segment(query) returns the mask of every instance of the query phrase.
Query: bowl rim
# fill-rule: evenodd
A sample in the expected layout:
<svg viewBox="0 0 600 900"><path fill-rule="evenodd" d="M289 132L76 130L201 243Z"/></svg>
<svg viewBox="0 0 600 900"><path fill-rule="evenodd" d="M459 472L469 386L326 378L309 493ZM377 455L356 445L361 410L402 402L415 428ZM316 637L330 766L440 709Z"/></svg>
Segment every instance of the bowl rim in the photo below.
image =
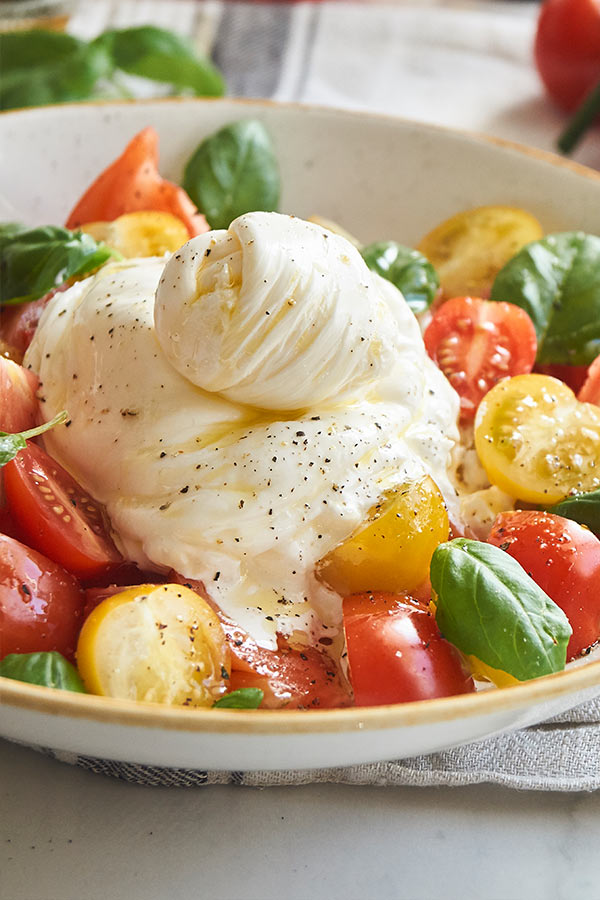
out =
<svg viewBox="0 0 600 900"><path fill-rule="evenodd" d="M534 704L600 686L600 659L549 675L510 686L436 699L369 707L351 707L339 709L285 710L253 710L193 709L82 694L29 684L0 676L0 699L3 706L54 716L64 716L118 726L124 725L181 732L260 735L305 734L384 730L420 725L433 725L459 718L468 718L527 708ZM336 108L325 105L252 98L230 98L166 97L137 100L125 99L75 102L6 110L0 113L0 122L13 117L43 115L46 111L90 108L106 111L107 107L196 105L201 106L223 103L242 108L269 108L295 111L300 114L318 114L354 120L373 119L426 131L458 136L470 141L512 151L600 184L600 172L554 153L483 133L378 112Z"/></svg>

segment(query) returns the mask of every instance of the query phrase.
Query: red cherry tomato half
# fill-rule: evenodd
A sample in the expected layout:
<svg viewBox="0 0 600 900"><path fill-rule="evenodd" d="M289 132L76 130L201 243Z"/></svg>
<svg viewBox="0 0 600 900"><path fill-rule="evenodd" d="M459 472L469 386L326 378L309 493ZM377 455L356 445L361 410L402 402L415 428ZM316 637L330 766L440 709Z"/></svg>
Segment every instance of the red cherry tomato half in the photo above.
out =
<svg viewBox="0 0 600 900"><path fill-rule="evenodd" d="M586 379L578 394L578 400L584 402L593 403L600 406L600 356L598 356L589 367Z"/></svg>
<svg viewBox="0 0 600 900"><path fill-rule="evenodd" d="M574 630L567 649L567 658L572 659L586 650L600 638L600 540L588 529L573 521L556 515L538 511L516 511L499 514L487 541L500 547L516 559L532 578L565 613Z"/></svg>
<svg viewBox="0 0 600 900"><path fill-rule="evenodd" d="M50 559L5 535L0 535L0 657L13 653L25 653L56 650L69 658L73 658L79 632L82 622L83 594L75 578Z"/></svg>
<svg viewBox="0 0 600 900"><path fill-rule="evenodd" d="M97 221L111 221L126 213L141 211L158 211L167 212L179 218L186 226L191 237L209 230L206 218L198 213L187 193L179 186L162 178L158 171L158 135L152 127L146 127L133 138L119 157L103 171L82 196L69 216L65 225L69 228L76 228L84 224Z"/></svg>
<svg viewBox="0 0 600 900"><path fill-rule="evenodd" d="M574 110L581 102L586 94L600 79L600 3L596 0L546 0L541 9L537 28L534 51L537 68L549 94L560 107L568 111Z"/></svg>
<svg viewBox="0 0 600 900"><path fill-rule="evenodd" d="M397 703L436 698L471 692L475 690L473 679L464 669L462 659L454 647L442 638L430 609L405 595L377 593L363 593L344 598L343 610L350 679L354 690L356 706L368 706Z"/></svg>
<svg viewBox="0 0 600 900"><path fill-rule="evenodd" d="M425 346L429 355L444 373L459 395L461 404L461 417L465 422L472 419L483 396L500 380L506 377L531 372L537 351L537 339L532 321L524 310L510 303L488 301L470 297L456 297L443 304L433 317L424 334Z"/></svg>
<svg viewBox="0 0 600 900"><path fill-rule="evenodd" d="M9 433L16 433L32 428L37 424L38 403L35 393L39 383L37 377L31 372L11 360L0 357L0 430Z"/></svg>
<svg viewBox="0 0 600 900"><path fill-rule="evenodd" d="M31 443L4 467L4 486L9 510L19 529L28 543L80 578L89 579L118 566L123 562L110 537L102 510L64 469L39 447Z"/></svg>

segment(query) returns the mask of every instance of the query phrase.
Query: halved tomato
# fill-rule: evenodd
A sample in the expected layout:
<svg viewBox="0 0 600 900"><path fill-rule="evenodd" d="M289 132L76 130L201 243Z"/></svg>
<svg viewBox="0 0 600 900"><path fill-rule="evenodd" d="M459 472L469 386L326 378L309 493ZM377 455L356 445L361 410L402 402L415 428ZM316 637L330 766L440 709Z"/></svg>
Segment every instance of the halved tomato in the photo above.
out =
<svg viewBox="0 0 600 900"><path fill-rule="evenodd" d="M25 653L55 650L72 659L82 621L83 594L75 578L56 563L7 535L0 534L0 659L10 653Z"/></svg>
<svg viewBox="0 0 600 900"><path fill-rule="evenodd" d="M344 598L343 609L349 672L357 706L367 706L406 702L443 697L475 691L473 679L467 671L457 650L442 637L430 609L406 594L362 593Z"/></svg>
<svg viewBox="0 0 600 900"><path fill-rule="evenodd" d="M77 483L63 468L38 446L31 443L4 467L4 486L10 512L26 542L80 578L88 579L119 566L123 561L110 536L102 508Z"/></svg>
<svg viewBox="0 0 600 900"><path fill-rule="evenodd" d="M121 155L103 171L81 197L67 219L66 226L73 229L90 222L111 221L127 213L142 211L160 211L171 213L184 223L191 238L210 229L206 219L200 214L187 194L181 187L162 178L158 171L158 134L153 128L147 127L134 136Z"/></svg>
<svg viewBox="0 0 600 900"><path fill-rule="evenodd" d="M525 311L511 303L487 301L471 297L455 297L442 305L433 317L424 334L425 346L429 355L444 373L459 395L461 403L461 418L465 421L472 419L482 398L498 381L509 376L530 372L535 361L537 342L534 325Z"/></svg>
<svg viewBox="0 0 600 900"><path fill-rule="evenodd" d="M491 483L511 496L530 503L548 506L559 502L570 494L595 490L600 487L599 449L600 445L600 409L593 404L579 402L566 384L549 376L526 373L504 381L493 388L480 403L475 423L475 444L479 458Z"/></svg>

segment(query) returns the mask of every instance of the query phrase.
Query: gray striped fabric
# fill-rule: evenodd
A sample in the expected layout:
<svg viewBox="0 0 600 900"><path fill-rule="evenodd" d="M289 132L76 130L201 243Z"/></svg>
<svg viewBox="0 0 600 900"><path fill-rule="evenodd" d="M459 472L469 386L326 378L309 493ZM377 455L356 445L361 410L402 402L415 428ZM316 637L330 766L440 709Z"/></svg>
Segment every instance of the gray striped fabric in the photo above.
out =
<svg viewBox="0 0 600 900"><path fill-rule="evenodd" d="M434 75L432 57L427 55L428 44L447 44L446 53L480 53L479 65L495 65L494 52L516 84L529 79L531 26L538 4L425 0L412 4L398 0L394 5L222 3L215 0L90 0L77 6L69 30L88 39L104 29L149 22L183 32L222 69L231 95L346 104L354 98L355 105L411 115L410 96L401 109L395 102L404 85L393 83L395 56L404 54L410 64L410 50L413 45L418 75L423 75L431 119L488 131L475 97L471 97L474 120L451 121L454 111L442 90L426 91ZM542 725L442 753L385 763L305 772L213 772L158 768L103 760L46 750L58 759L95 772L142 784L193 787L222 782L258 786L303 784L313 782L389 785L461 785L488 782L524 789L574 791L600 788L600 699ZM485 84L485 114L494 107L494 72L479 77ZM527 122L518 120L519 135L503 134L527 141ZM432 6L440 7L437 18L429 20ZM364 48L363 58L353 57L357 46ZM373 68L375 84L369 84L369 68ZM529 142L537 143L533 131Z"/></svg>

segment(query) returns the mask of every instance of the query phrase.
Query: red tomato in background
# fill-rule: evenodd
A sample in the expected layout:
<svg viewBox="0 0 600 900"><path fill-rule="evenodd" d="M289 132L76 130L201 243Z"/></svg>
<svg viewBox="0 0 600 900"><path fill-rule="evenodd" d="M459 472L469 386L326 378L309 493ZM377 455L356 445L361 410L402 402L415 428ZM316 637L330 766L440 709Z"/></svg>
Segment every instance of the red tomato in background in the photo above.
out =
<svg viewBox="0 0 600 900"><path fill-rule="evenodd" d="M537 341L534 325L525 311L510 303L488 301L470 297L456 297L445 302L434 315L424 334L425 346L429 355L444 373L460 397L462 421L472 420L483 396L502 378L531 372L537 351Z"/></svg>
<svg viewBox="0 0 600 900"><path fill-rule="evenodd" d="M31 443L4 467L4 487L9 510L19 530L30 545L81 578L90 579L119 566L123 561L109 535L102 510L64 469L38 446Z"/></svg>
<svg viewBox="0 0 600 900"><path fill-rule="evenodd" d="M37 377L31 372L11 360L0 357L0 430L9 433L16 433L30 429L37 424L38 408L38 401L35 394L39 384Z"/></svg>
<svg viewBox="0 0 600 900"><path fill-rule="evenodd" d="M413 600L406 595L396 595L381 593L363 593L344 598L343 611L350 678L357 706L368 706L406 702L444 697L475 691L473 679L465 670L461 656L451 644L442 638L433 616L428 607Z"/></svg>
<svg viewBox="0 0 600 900"><path fill-rule="evenodd" d="M69 658L73 658L79 632L82 622L83 594L75 578L54 562L6 535L0 535L0 658L10 653L25 653L56 650Z"/></svg>
<svg viewBox="0 0 600 900"><path fill-rule="evenodd" d="M537 511L502 512L495 521L487 541L503 549L516 559L530 576L566 614L573 631L567 650L567 659L572 659L586 650L600 638L600 540L588 529L573 521L553 514Z"/></svg>
<svg viewBox="0 0 600 900"><path fill-rule="evenodd" d="M554 101L566 111L572 111L580 104L587 92L600 82L600 0L546 0L541 9L537 29L534 52L537 68L548 92Z"/></svg>
<svg viewBox="0 0 600 900"><path fill-rule="evenodd" d="M588 370L586 379L578 394L578 399L583 402L593 403L600 406L600 356L598 356L590 366Z"/></svg>
<svg viewBox="0 0 600 900"><path fill-rule="evenodd" d="M133 138L119 157L102 172L82 196L67 219L66 227L73 229L93 221L111 221L126 213L141 211L158 211L167 212L179 218L186 226L191 237L209 230L205 217L198 213L195 206L185 191L177 185L162 178L158 171L158 134L152 127L146 127Z"/></svg>

